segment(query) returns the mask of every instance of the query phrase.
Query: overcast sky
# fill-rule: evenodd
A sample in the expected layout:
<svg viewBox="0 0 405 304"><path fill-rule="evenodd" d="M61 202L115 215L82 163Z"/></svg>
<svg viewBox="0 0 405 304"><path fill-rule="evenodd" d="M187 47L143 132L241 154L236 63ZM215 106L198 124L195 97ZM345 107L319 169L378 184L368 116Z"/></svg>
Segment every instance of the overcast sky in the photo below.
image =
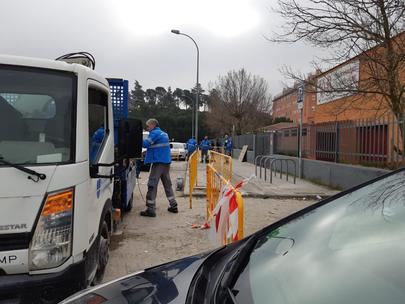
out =
<svg viewBox="0 0 405 304"><path fill-rule="evenodd" d="M136 79L143 85L144 89L158 86L188 88L194 86L196 71L196 50L191 40L186 37L172 34L170 30L174 28L190 35L196 40L200 48L200 82L206 90L209 83L216 80L219 75L224 75L227 71L244 67L251 73L259 75L268 81L273 96L279 93L285 81L279 69L286 65L302 72L311 72L311 62L319 52L304 44L282 45L272 43L263 38L277 31L283 20L271 11L277 4L277 0L90 0L72 0L68 1L46 0L14 0L12 1L1 1L0 8L2 19L0 53L36 57L53 58L72 51L90 51L96 58L97 63L96 70L106 77L116 77L128 79L132 82Z"/></svg>

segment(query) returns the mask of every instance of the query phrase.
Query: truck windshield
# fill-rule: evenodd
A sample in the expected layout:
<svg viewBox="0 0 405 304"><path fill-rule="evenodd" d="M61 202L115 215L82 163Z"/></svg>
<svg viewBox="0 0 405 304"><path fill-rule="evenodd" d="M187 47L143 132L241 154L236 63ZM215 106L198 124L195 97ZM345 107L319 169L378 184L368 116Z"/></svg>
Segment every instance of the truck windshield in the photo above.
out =
<svg viewBox="0 0 405 304"><path fill-rule="evenodd" d="M74 73L40 69L4 66L0 66L0 153L4 160L16 164L49 164L69 162L73 161L74 128L75 124L74 117L74 95L76 79Z"/></svg>

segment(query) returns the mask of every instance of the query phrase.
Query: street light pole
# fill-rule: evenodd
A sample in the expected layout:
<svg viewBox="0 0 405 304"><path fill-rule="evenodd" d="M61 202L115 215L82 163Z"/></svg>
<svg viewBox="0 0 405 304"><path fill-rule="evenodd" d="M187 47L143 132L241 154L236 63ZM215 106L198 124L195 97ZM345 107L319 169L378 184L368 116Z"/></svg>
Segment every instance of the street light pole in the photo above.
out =
<svg viewBox="0 0 405 304"><path fill-rule="evenodd" d="M187 37L192 40L197 50L197 66L196 85L196 92L195 111L195 129L194 127L195 135L195 139L198 144L198 122L199 102L199 48L195 40L190 36L184 33L182 33L178 30L172 29L171 32L178 35L182 35Z"/></svg>
<svg viewBox="0 0 405 304"><path fill-rule="evenodd" d="M194 108L195 108L194 106L195 100L194 100L188 96L183 93L182 97L186 98L191 101L191 108L192 120L192 124L191 122L192 128L191 137L195 136L194 135L194 116L195 112Z"/></svg>
<svg viewBox="0 0 405 304"><path fill-rule="evenodd" d="M298 155L299 159L299 178L301 179L303 175L302 160L302 149L303 145L302 141L303 117L304 97L304 91L305 87L304 84L301 84L297 91L297 104L298 108L300 111L300 116L299 133L298 137L299 143L299 151Z"/></svg>

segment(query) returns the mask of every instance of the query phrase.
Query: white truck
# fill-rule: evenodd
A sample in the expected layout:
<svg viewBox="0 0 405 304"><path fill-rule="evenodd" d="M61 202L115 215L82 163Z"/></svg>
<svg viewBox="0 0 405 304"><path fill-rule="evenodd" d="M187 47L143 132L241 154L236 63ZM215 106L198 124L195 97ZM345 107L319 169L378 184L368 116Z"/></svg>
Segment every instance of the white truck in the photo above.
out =
<svg viewBox="0 0 405 304"><path fill-rule="evenodd" d="M109 82L91 69L80 64L67 63L77 61L75 56L71 54L58 60L49 60L4 56L0 56L0 303L55 303L76 291L101 281L108 260L110 236L112 231L115 209L130 209L132 205L133 177L135 173L133 158L141 157L142 126L140 120L128 119L122 114L125 91L115 86L120 80L114 79ZM85 54L79 54L78 58L94 68L95 62Z"/></svg>

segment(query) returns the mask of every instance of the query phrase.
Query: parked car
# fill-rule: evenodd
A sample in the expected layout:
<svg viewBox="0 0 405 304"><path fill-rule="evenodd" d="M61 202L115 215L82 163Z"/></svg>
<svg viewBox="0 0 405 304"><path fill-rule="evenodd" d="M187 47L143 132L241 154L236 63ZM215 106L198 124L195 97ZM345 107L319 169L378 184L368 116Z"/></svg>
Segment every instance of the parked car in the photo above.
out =
<svg viewBox="0 0 405 304"><path fill-rule="evenodd" d="M306 208L275 223L234 244L222 247L210 252L153 267L83 292L68 299L64 303L261 303L301 304L382 303L388 304L405 303L405 168L343 192Z"/></svg>
<svg viewBox="0 0 405 304"><path fill-rule="evenodd" d="M185 143L175 142L171 142L170 145L171 155L172 159L179 160L185 160L187 155L187 148Z"/></svg>

